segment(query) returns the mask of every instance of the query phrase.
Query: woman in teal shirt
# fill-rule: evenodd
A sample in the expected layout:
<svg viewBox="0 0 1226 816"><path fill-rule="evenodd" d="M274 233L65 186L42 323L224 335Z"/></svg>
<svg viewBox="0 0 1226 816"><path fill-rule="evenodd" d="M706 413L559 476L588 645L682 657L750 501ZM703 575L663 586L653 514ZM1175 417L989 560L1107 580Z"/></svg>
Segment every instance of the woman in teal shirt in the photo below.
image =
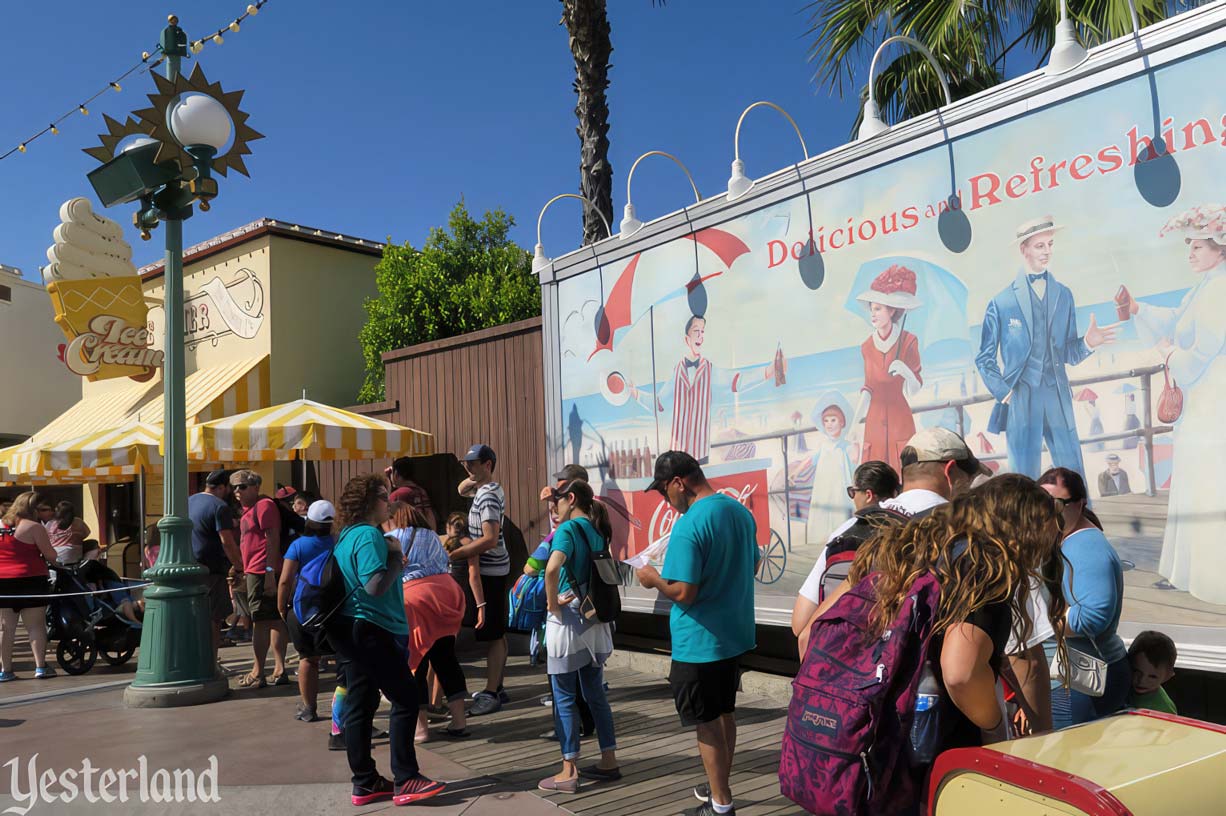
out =
<svg viewBox="0 0 1226 816"><path fill-rule="evenodd" d="M328 640L341 658L348 662L344 739L352 776L352 805L361 806L390 799L397 805L411 804L442 792L444 785L421 775L413 743L419 705L417 688L408 663L408 626L401 593L403 558L399 542L385 537L379 526L387 519L389 490L384 478L372 474L349 480L337 504L335 528L340 530L333 553L344 580L346 598L341 608L327 623ZM390 701L390 750L394 783L380 776L371 754L372 722L380 701L380 693Z"/></svg>
<svg viewBox="0 0 1226 816"><path fill-rule="evenodd" d="M539 781L538 789L554 792L576 793L580 776L598 780L615 780L621 777L615 752L616 744L613 721L603 682L603 664L612 651L612 624L587 619L580 610L588 589L587 585L592 561L590 553L608 548L607 538L596 529L607 525L593 522L593 514L604 510L594 501L592 488L584 481L574 480L553 491L558 516L563 522L554 533L545 570L546 597L549 614L546 620L545 637L548 671L552 685L555 728L562 749L563 765L559 774ZM577 767L580 745L580 719L576 697L580 689L594 717L601 754L600 762L579 771Z"/></svg>

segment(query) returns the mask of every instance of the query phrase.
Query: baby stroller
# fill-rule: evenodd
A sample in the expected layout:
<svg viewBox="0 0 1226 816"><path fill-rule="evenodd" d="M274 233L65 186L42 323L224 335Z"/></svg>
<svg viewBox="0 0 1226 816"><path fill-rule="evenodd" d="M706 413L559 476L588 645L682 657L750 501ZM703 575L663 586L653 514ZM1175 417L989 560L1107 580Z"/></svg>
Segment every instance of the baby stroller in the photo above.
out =
<svg viewBox="0 0 1226 816"><path fill-rule="evenodd" d="M48 607L48 636L58 641L56 662L69 675L79 675L90 671L100 654L109 665L121 665L130 660L140 642L141 627L123 616L118 609L129 594L113 571L97 561L86 561L74 566L52 566L55 577L53 594L60 597L53 597ZM92 590L90 584L113 591L95 595L72 595Z"/></svg>

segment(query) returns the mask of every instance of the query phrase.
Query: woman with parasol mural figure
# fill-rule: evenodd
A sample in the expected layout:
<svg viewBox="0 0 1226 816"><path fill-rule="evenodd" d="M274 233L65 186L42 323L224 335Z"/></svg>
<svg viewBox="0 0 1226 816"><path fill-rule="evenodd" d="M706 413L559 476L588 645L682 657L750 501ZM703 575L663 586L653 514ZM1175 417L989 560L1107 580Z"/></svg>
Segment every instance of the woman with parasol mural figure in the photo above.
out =
<svg viewBox="0 0 1226 816"><path fill-rule="evenodd" d="M856 300L866 304L873 331L861 346L865 373L865 380L852 428L854 434L858 432L860 419L864 419L863 440L858 461L884 460L897 470L901 469L899 454L916 429L907 396L916 394L922 386L919 342L916 336L903 328L907 312L920 306L921 302L917 297L917 280L915 272L904 266L894 263L875 277L868 290L856 296Z"/></svg>
<svg viewBox="0 0 1226 816"><path fill-rule="evenodd" d="M1116 298L1121 312L1135 319L1140 339L1153 344L1167 368L1171 389L1182 389L1182 403L1174 420L1171 489L1159 568L1161 589L1179 588L1208 603L1226 604L1226 573L1222 569L1221 542L1226 531L1220 514L1209 511L1220 504L1220 493L1213 478L1226 458L1226 438L1221 429L1221 395L1226 388L1226 206L1203 204L1172 218L1159 234L1182 233L1187 249L1187 263L1196 280L1177 307L1161 307L1136 301L1122 285Z"/></svg>

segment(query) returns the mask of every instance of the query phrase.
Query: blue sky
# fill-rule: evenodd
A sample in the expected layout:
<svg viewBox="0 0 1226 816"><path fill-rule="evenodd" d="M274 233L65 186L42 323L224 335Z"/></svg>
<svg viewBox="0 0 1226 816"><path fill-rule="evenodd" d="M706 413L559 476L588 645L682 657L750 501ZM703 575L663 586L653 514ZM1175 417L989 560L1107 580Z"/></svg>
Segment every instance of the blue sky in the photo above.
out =
<svg viewBox="0 0 1226 816"><path fill-rule="evenodd" d="M253 144L249 180L231 173L209 213L198 214L184 225L187 242L199 241L264 216L380 240L420 242L462 196L474 213L501 206L516 218L515 240L531 249L539 207L557 192L577 192L579 154L574 115L573 66L557 0L445 3L375 0L341 3L318 0L271 0L261 13L200 55L209 78L229 88L245 88L250 124L268 137ZM854 103L813 85L803 0L775 0L752 4L730 0L673 0L660 9L647 0L609 2L614 49L610 96L615 225L625 199L625 175L635 157L652 148L676 153L689 167L704 198L726 189L736 116L755 99L773 100L796 117L813 155L845 141L856 112ZM5 35L0 53L0 153L121 73L155 43L168 11L175 11L190 36L201 36L242 12L246 0L11 3L5 12ZM104 112L117 118L145 104L150 78L133 77L89 106L90 116L73 116L51 135L0 163L0 262L21 267L34 278L65 198L93 194L84 175L97 164L80 150L95 145ZM761 176L797 160L800 148L785 120L766 109L754 111L741 133L748 175ZM649 159L635 174L634 202L643 221L676 210L691 196L682 174L666 160ZM545 219L545 252L555 257L579 245L579 203L559 202ZM129 229L138 264L160 258L161 235L144 244ZM131 206L106 213L122 223L130 223Z"/></svg>

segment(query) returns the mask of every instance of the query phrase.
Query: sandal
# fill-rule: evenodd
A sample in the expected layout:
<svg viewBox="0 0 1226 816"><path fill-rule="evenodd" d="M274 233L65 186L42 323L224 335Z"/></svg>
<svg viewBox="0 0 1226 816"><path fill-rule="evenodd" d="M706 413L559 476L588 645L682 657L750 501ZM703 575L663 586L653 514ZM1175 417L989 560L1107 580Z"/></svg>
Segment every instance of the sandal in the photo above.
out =
<svg viewBox="0 0 1226 816"><path fill-rule="evenodd" d="M262 675L258 676L253 673L249 673L241 678L238 682L238 686L245 689L252 688L260 689L267 687L267 681Z"/></svg>
<svg viewBox="0 0 1226 816"><path fill-rule="evenodd" d="M271 679L271 686L280 686L289 685L290 681L286 671L278 674L274 673Z"/></svg>
<svg viewBox="0 0 1226 816"><path fill-rule="evenodd" d="M445 736L452 739L464 739L469 737L471 732L466 728L455 729L448 727L440 730L440 733Z"/></svg>

